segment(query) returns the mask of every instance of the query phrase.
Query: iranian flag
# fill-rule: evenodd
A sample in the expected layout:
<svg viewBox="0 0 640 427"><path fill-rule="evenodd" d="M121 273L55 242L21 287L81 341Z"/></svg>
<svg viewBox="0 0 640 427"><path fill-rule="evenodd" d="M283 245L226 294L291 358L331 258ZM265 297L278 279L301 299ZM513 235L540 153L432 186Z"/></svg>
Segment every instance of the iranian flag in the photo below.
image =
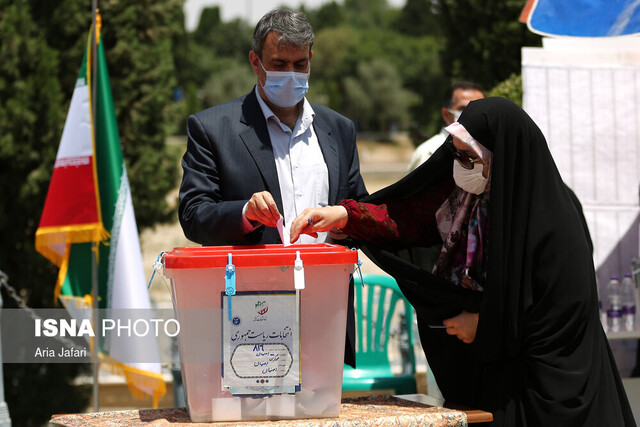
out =
<svg viewBox="0 0 640 427"><path fill-rule="evenodd" d="M75 318L91 318L91 311L94 304L92 297L92 247L97 247L98 300L95 305L102 312L134 310L138 313L150 313L150 302L146 286L138 234L127 175L122 153L103 47L99 37L100 21L98 17L96 91L96 121L92 124L92 53L90 37L71 101L42 215L36 235L36 248L41 254L60 267L55 294ZM154 407L166 390L161 371L157 340L152 336L124 342L115 333L98 342L99 356L102 368L125 376L130 390L138 398L152 396Z"/></svg>

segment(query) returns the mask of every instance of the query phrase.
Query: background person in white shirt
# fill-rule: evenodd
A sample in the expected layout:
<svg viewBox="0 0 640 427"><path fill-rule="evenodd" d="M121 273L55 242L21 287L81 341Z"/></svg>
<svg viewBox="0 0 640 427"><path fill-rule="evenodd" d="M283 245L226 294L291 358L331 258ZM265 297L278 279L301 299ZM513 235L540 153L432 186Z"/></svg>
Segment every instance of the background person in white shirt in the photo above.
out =
<svg viewBox="0 0 640 427"><path fill-rule="evenodd" d="M486 97L484 90L478 84L467 81L454 82L454 83L448 87L444 95L441 111L441 115L445 125L441 128L440 132L418 146L413 154L409 164L408 170L411 171L415 169L427 160L442 144L449 134L443 128L458 120L457 119L470 101Z"/></svg>

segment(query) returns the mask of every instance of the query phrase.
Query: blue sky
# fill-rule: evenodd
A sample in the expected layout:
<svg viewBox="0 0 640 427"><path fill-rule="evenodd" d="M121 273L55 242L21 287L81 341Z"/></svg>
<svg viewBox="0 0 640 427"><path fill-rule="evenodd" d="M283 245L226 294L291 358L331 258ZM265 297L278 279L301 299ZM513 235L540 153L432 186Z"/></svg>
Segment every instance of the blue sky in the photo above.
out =
<svg viewBox="0 0 640 427"><path fill-rule="evenodd" d="M243 18L253 24L257 23L260 17L273 8L280 6L288 6L293 8L297 8L303 4L308 8L315 8L332 0L186 0L184 7L185 11L186 27L189 31L193 30L197 26L202 8L213 6L220 6L222 20L225 21L237 18ZM405 0L387 0L389 5L396 7L404 6Z"/></svg>

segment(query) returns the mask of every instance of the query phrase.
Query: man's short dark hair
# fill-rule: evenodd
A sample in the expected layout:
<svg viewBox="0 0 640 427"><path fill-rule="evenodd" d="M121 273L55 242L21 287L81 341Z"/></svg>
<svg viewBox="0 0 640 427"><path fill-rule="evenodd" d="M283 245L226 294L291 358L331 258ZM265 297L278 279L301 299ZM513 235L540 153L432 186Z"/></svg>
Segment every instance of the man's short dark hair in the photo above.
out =
<svg viewBox="0 0 640 427"><path fill-rule="evenodd" d="M285 44L297 47L303 48L308 46L311 52L314 40L314 33L310 23L304 13L293 11L286 9L274 9L264 15L256 25L253 36L252 50L261 58L262 51L266 37L271 31L275 31L280 34L279 42Z"/></svg>
<svg viewBox="0 0 640 427"><path fill-rule="evenodd" d="M485 92L480 85L469 81L459 81L451 84L444 94L443 103L443 108L451 108L454 101L453 96L455 91L459 89L464 90L475 90L480 91L483 95L483 97L486 96Z"/></svg>

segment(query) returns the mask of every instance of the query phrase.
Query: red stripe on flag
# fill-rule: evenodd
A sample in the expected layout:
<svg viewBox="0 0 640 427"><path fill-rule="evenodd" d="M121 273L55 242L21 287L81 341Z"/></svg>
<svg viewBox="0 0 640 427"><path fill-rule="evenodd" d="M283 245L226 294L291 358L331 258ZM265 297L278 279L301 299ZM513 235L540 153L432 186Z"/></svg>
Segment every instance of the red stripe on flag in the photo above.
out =
<svg viewBox="0 0 640 427"><path fill-rule="evenodd" d="M81 158L63 159L66 161L57 161L53 173L39 227L54 227L92 223L98 222L96 189L93 172L93 160L90 156Z"/></svg>

